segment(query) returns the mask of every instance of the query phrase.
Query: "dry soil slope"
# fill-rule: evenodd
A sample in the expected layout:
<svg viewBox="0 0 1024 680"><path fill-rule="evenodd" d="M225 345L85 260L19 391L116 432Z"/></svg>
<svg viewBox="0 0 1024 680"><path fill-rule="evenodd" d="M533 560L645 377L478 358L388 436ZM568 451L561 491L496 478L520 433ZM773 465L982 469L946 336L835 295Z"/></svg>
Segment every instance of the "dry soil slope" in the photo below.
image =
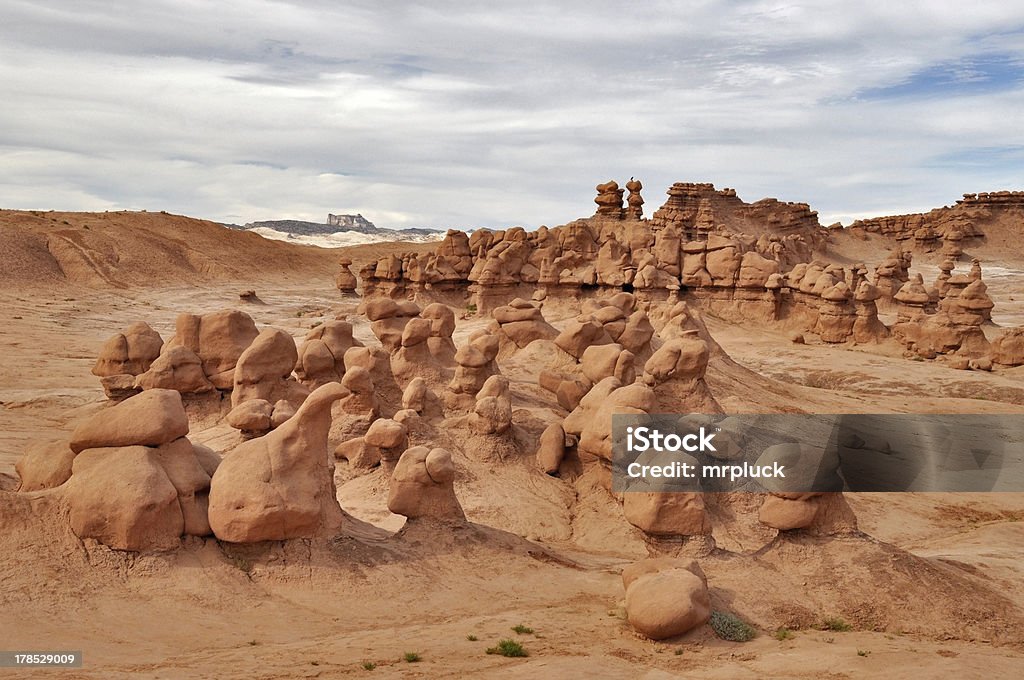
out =
<svg viewBox="0 0 1024 680"><path fill-rule="evenodd" d="M269 240L249 232L229 229L214 222L164 213L130 212L80 213L0 210L0 285L19 288L66 284L76 286L130 288L209 282L245 282L330 279L337 270L337 261L343 250L359 265L386 252L416 250L417 245L393 243L377 244L341 249L328 249Z"/></svg>

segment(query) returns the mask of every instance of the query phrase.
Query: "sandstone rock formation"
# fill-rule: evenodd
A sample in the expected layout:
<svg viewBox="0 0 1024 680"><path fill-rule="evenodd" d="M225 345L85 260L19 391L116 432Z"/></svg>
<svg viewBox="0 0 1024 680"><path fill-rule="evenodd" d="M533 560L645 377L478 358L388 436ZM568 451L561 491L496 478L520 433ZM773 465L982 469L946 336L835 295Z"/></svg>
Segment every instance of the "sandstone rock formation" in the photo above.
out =
<svg viewBox="0 0 1024 680"><path fill-rule="evenodd" d="M72 433L69 446L76 454L86 449L120 447L137 445L157 447L185 436L189 431L189 423L183 407L180 394L173 390L155 389L141 393L102 411L80 423Z"/></svg>
<svg viewBox="0 0 1024 680"><path fill-rule="evenodd" d="M64 487L72 530L81 538L92 538L112 548L126 550L168 549L178 546L181 535L203 536L211 533L207 515L207 494L210 482L210 457L206 451L199 452L184 435L188 433L188 421L179 395L176 391L155 389L135 396L87 420L75 430L70 445L72 451L78 452L73 461L71 477Z"/></svg>
<svg viewBox="0 0 1024 680"><path fill-rule="evenodd" d="M34 491L58 487L70 478L75 454L65 441L32 443L14 466L20 480L18 490L23 492Z"/></svg>
<svg viewBox="0 0 1024 680"><path fill-rule="evenodd" d="M219 466L210 484L209 521L215 535L221 540L238 543L297 538L328 537L339 528L343 515L336 498L332 466L328 457L327 439L331 421L331 405L346 395L346 389L337 383L330 383L317 389L309 396L291 419L265 436L242 443Z"/></svg>
<svg viewBox="0 0 1024 680"><path fill-rule="evenodd" d="M335 449L335 458L346 459L352 468L371 468L379 464L383 466L387 475L392 472L399 459L408 447L408 436L407 429L402 423L389 419L377 419L372 423L364 436L352 439L342 443Z"/></svg>
<svg viewBox="0 0 1024 680"><path fill-rule="evenodd" d="M993 342L991 348L991 360L999 365L1009 367L1024 365L1024 327L1016 327L1008 330Z"/></svg>
<svg viewBox="0 0 1024 680"><path fill-rule="evenodd" d="M536 458L537 466L546 474L557 476L566 453L566 433L560 423L552 423L545 428L540 437Z"/></svg>
<svg viewBox="0 0 1024 680"><path fill-rule="evenodd" d="M340 269L335 279L335 283L338 290L343 294L354 294L357 288L358 283L355 275L351 270L352 259L347 256L342 256L339 260Z"/></svg>
<svg viewBox="0 0 1024 680"><path fill-rule="evenodd" d="M333 320L324 323L309 331L299 349L295 372L296 377L311 390L330 382L341 382L345 372L344 355L351 347L363 347L362 343L353 337L352 323L340 320Z"/></svg>
<svg viewBox="0 0 1024 680"><path fill-rule="evenodd" d="M486 332L479 332L473 334L467 344L459 348L455 355L455 360L458 365L448 389L455 393L475 396L480 390L489 377L500 374L496 360L500 346L500 340L496 335Z"/></svg>
<svg viewBox="0 0 1024 680"><path fill-rule="evenodd" d="M628 622L640 633L654 640L660 640L680 635L706 622L711 614L710 599L705 575L695 561L678 558L657 558L645 560L628 566L621 572L626 595L626 613Z"/></svg>
<svg viewBox="0 0 1024 680"><path fill-rule="evenodd" d="M122 332L111 337L103 346L92 370L92 374L98 377L121 375L138 375L147 371L153 362L159 355L164 343L160 335L144 322L140 321L132 324Z"/></svg>
<svg viewBox="0 0 1024 680"><path fill-rule="evenodd" d="M463 510L455 494L454 485L456 469L450 452L443 448L430 448L426 446L418 446L405 450L394 469L389 485L388 507L391 512L413 519L425 519L459 521L466 519Z"/></svg>
<svg viewBox="0 0 1024 680"><path fill-rule="evenodd" d="M237 310L225 310L200 316L184 312L176 318L176 334L165 347L184 346L202 359L203 371L210 381L220 390L232 390L234 385L234 368L242 354L256 338L259 333L251 316Z"/></svg>
<svg viewBox="0 0 1024 680"><path fill-rule="evenodd" d="M236 407L248 400L260 399L273 403L283 399L298 407L310 391L290 376L298 360L296 345L291 335L282 330L269 327L261 332L238 358L233 377L232 406Z"/></svg>
<svg viewBox="0 0 1024 680"><path fill-rule="evenodd" d="M507 305L496 308L492 312L492 316L499 326L495 331L498 337L501 349L508 347L515 349L523 348L536 340L552 340L558 335L558 331L545 321L540 308L528 301L516 297Z"/></svg>
<svg viewBox="0 0 1024 680"><path fill-rule="evenodd" d="M216 389L203 370L202 359L191 350L179 345L170 347L154 360L147 371L136 378L134 385L142 390L161 389L171 389L183 394L200 394L212 392Z"/></svg>
<svg viewBox="0 0 1024 680"><path fill-rule="evenodd" d="M508 379L499 375L490 376L476 395L476 402L474 411L470 416L470 424L479 434L501 434L507 431L512 425L512 409Z"/></svg>

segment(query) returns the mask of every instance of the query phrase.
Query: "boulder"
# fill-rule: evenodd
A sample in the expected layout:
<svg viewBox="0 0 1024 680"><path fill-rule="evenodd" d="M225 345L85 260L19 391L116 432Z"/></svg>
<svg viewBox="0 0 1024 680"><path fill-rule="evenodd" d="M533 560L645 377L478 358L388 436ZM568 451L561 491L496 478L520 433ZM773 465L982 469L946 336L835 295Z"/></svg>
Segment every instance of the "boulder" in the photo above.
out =
<svg viewBox="0 0 1024 680"><path fill-rule="evenodd" d="M557 475L566 452L564 428L558 423L552 423L545 428L540 437L536 458L538 466L544 473L551 475Z"/></svg>
<svg viewBox="0 0 1024 680"><path fill-rule="evenodd" d="M699 576L684 568L675 568L642 575L631 583L626 590L626 618L636 631L653 640L661 640L682 634L706 622L710 617L711 610L709 593L706 584Z"/></svg>
<svg viewBox="0 0 1024 680"><path fill-rule="evenodd" d="M36 443L29 446L25 453L15 464L15 469L20 480L19 491L26 492L52 488L62 485L70 478L75 454L64 441Z"/></svg>
<svg viewBox="0 0 1024 680"><path fill-rule="evenodd" d="M176 390L152 389L143 392L98 413L81 423L72 434L69 446L76 453L92 448L131 446L135 445L158 446L184 436L189 432L189 423L180 395Z"/></svg>

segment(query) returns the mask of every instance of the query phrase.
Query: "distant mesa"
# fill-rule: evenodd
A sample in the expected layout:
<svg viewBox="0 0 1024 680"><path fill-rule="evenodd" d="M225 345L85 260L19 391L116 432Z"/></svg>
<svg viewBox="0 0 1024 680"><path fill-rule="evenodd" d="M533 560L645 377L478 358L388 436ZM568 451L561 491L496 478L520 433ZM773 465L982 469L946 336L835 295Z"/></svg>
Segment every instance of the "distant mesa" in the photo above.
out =
<svg viewBox="0 0 1024 680"><path fill-rule="evenodd" d="M321 223L298 220L267 220L251 222L240 227L236 225L226 225L232 228L254 231L265 238L290 241L325 247L333 247L390 241L427 242L439 240L444 236L442 231L426 228L386 229L376 226L360 214L328 214L326 222Z"/></svg>
<svg viewBox="0 0 1024 680"><path fill-rule="evenodd" d="M328 214L327 221L328 225L341 227L344 229L353 229L358 230L367 228L372 230L376 229L375 225L366 219L360 214L352 215L340 214L342 215Z"/></svg>

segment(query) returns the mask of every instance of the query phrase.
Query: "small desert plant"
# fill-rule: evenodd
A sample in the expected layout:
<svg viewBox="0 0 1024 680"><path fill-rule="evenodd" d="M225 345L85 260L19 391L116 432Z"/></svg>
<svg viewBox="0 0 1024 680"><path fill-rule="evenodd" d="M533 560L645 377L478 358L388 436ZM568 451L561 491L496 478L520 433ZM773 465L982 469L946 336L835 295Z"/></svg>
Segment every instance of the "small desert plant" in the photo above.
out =
<svg viewBox="0 0 1024 680"><path fill-rule="evenodd" d="M527 657L528 653L519 642L511 639L501 639L495 647L488 648L486 651L487 654L496 654L508 657Z"/></svg>
<svg viewBox="0 0 1024 680"><path fill-rule="evenodd" d="M777 640L782 641L794 638L795 637L792 631L785 627L780 627L775 631L774 636Z"/></svg>
<svg viewBox="0 0 1024 680"><path fill-rule="evenodd" d="M474 303L470 303L466 305L466 313L469 314L475 314L477 311L477 305Z"/></svg>
<svg viewBox="0 0 1024 680"><path fill-rule="evenodd" d="M518 624L512 627L511 629L518 634L522 635L527 634L533 634L535 630L522 624Z"/></svg>
<svg viewBox="0 0 1024 680"><path fill-rule="evenodd" d="M250 646L256 646L260 643L257 640L253 639L254 640L250 640L247 644Z"/></svg>
<svg viewBox="0 0 1024 680"><path fill-rule="evenodd" d="M406 652L403 656L404 661L408 663L413 663L418 662L422 659L419 654L414 652Z"/></svg>
<svg viewBox="0 0 1024 680"><path fill-rule="evenodd" d="M709 624L718 637L729 641L744 642L753 639L756 635L755 629L738 617L733 614L727 612L713 611L710 618Z"/></svg>
<svg viewBox="0 0 1024 680"><path fill-rule="evenodd" d="M471 634L466 636L466 640L473 642L478 641L478 637L475 635Z"/></svg>
<svg viewBox="0 0 1024 680"><path fill-rule="evenodd" d="M364 661L361 665L364 670L371 671L376 668L376 663L369 661Z"/></svg>
<svg viewBox="0 0 1024 680"><path fill-rule="evenodd" d="M823 623L823 629L838 632L848 632L854 629L853 627L840 617L827 618Z"/></svg>
<svg viewBox="0 0 1024 680"><path fill-rule="evenodd" d="M674 650L674 655L679 656L683 655L684 651L682 648L678 648Z"/></svg>

